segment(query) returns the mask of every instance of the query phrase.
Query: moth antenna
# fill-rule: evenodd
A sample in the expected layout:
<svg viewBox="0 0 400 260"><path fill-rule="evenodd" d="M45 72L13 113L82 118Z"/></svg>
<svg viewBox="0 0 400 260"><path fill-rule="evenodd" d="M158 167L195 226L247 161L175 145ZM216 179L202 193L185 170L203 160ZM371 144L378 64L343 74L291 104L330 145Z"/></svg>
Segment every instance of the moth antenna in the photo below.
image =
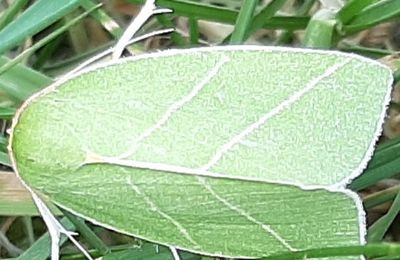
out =
<svg viewBox="0 0 400 260"><path fill-rule="evenodd" d="M85 68L91 64L103 58L112 53L113 53L114 49L115 48L110 48L96 55L82 63L72 70L65 75L64 74L64 78L68 78L72 76L74 74ZM128 42L127 46L151 37L163 34L171 33L172 32L176 30L173 28L166 28L168 29L163 29L151 32L134 38L129 41Z"/></svg>

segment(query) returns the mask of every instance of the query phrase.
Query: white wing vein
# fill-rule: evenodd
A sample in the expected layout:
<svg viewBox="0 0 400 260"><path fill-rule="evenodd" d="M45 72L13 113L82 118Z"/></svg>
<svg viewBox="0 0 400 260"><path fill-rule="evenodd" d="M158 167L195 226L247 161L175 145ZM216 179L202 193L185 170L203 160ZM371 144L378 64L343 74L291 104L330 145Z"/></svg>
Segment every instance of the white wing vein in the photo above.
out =
<svg viewBox="0 0 400 260"><path fill-rule="evenodd" d="M161 210L156 206L154 202L151 201L149 197L144 194L139 188L139 187L132 182L132 178L130 175L127 179L127 181L128 185L139 195L144 199L146 203L152 210L156 212L176 226L176 227L183 236L194 245L200 248L199 244L192 238L186 228L181 225L178 221Z"/></svg>
<svg viewBox="0 0 400 260"><path fill-rule="evenodd" d="M131 148L125 152L116 157L121 158L126 158L132 155L138 148L141 142L152 134L156 130L163 126L170 118L173 114L187 103L191 101L195 97L196 97L201 90L216 76L223 65L229 61L229 57L223 56L221 61L218 62L196 86L192 89L190 93L171 105L159 120L156 124L145 130L135 141Z"/></svg>
<svg viewBox="0 0 400 260"><path fill-rule="evenodd" d="M253 223L259 226L276 239L285 247L291 251L297 251L297 249L292 247L285 239L281 236L269 225L263 223L259 221L253 217L244 210L236 206L229 202L225 199L218 195L212 188L205 180L203 177L196 176L197 179L206 189L213 196L231 210L234 211L241 216L245 218L252 223Z"/></svg>
<svg viewBox="0 0 400 260"><path fill-rule="evenodd" d="M257 120L257 121L250 125L243 131L230 139L227 143L223 144L215 153L211 158L208 163L199 168L202 170L207 170L214 166L223 156L227 152L236 144L240 142L244 138L257 129L266 123L268 120L282 112L284 110L288 108L293 104L298 101L306 94L312 90L324 79L330 76L351 61L349 57L342 62L335 64L327 69L326 71L317 77L308 82L305 87L300 90L296 92L287 99Z"/></svg>

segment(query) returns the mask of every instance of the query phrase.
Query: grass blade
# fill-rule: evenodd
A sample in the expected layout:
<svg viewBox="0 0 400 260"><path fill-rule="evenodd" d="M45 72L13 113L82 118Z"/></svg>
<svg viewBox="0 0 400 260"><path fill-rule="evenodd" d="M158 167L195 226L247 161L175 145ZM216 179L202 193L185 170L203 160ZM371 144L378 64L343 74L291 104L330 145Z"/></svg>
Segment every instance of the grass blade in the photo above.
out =
<svg viewBox="0 0 400 260"><path fill-rule="evenodd" d="M264 26L265 25L269 23L271 18L281 9L284 4L285 4L286 0L273 0L265 7L254 17L253 22L252 22L246 39L253 33L259 29L263 28Z"/></svg>
<svg viewBox="0 0 400 260"><path fill-rule="evenodd" d="M88 243L98 250L101 255L105 255L109 253L111 251L96 234L85 224L84 220L80 218L65 210L61 209L63 213L76 228L80 235L84 237Z"/></svg>
<svg viewBox="0 0 400 260"><path fill-rule="evenodd" d="M20 12L29 1L27 0L15 0L17 1L13 1L12 3L3 14L0 18L0 30L2 30L7 24L11 22L18 13L19 12Z"/></svg>
<svg viewBox="0 0 400 260"><path fill-rule="evenodd" d="M190 17L189 20L190 39L191 44L196 45L198 44L199 40L199 33L198 22L196 18L192 17Z"/></svg>
<svg viewBox="0 0 400 260"><path fill-rule="evenodd" d="M15 20L3 29L0 32L0 49L0 54L4 53L7 50L14 47L27 37L34 35L64 16L79 5L79 0L59 0L55 1L51 0L40 0L36 2Z"/></svg>
<svg viewBox="0 0 400 260"><path fill-rule="evenodd" d="M96 8L100 7L100 5L96 6L96 7L85 12L73 19L69 21L64 25L59 28L46 37L39 41L33 46L31 48L27 49L12 60L1 67L0 68L0 75L13 67L26 57L32 54L39 49L63 33L67 30L72 26L80 21Z"/></svg>
<svg viewBox="0 0 400 260"><path fill-rule="evenodd" d="M368 167L362 175L354 180L348 187L353 190L357 191L375 184L376 183L381 180L395 176L399 173L400 163L400 138L396 138L378 146L376 150L374 155L368 165Z"/></svg>
<svg viewBox="0 0 400 260"><path fill-rule="evenodd" d="M16 109L15 108L7 107L0 107L0 119L8 120L13 118L11 117L15 116L14 115L16 111Z"/></svg>
<svg viewBox="0 0 400 260"><path fill-rule="evenodd" d="M376 192L364 198L363 202L365 209L369 209L387 202L393 200L396 196L399 191L400 193L400 185L399 185L377 192Z"/></svg>
<svg viewBox="0 0 400 260"><path fill-rule="evenodd" d="M400 13L400 1L396 0L388 0L386 1L381 1L363 10L362 12L355 16L353 20L346 26L344 26L343 31L345 34L349 34L364 30L369 28L380 23L387 21L399 15Z"/></svg>
<svg viewBox="0 0 400 260"><path fill-rule="evenodd" d="M18 260L45 260L49 258L50 254L50 237L48 233L46 233L39 239L27 250L21 255L16 259ZM63 218L60 222L67 230L71 231L75 231L75 227L74 226L67 218ZM67 238L63 235L60 240L60 245L61 245L67 241Z"/></svg>
<svg viewBox="0 0 400 260"><path fill-rule="evenodd" d="M341 256L357 256L362 255L370 257L385 256L400 256L400 245L396 244L385 244L370 244L363 246L334 247L329 247L318 249L312 249L294 252L287 253L279 255L267 257L263 258L263 260L289 260L308 259L328 257Z"/></svg>
<svg viewBox="0 0 400 260"><path fill-rule="evenodd" d="M234 24L236 20L238 15L237 11L215 6L192 2L177 0L173 1L169 0L160 0L156 2L159 6L168 8L174 10L175 15L191 17L195 17L200 20L205 20L217 22L230 24ZM306 28L308 22L310 18L307 16L277 16L270 18L266 24L264 21L258 21L263 23L262 28L269 29L300 30ZM145 0L129 0L129 2L143 4Z"/></svg>
<svg viewBox="0 0 400 260"><path fill-rule="evenodd" d="M52 82L52 79L48 77L43 74L29 68L21 64L18 64L4 73L0 77L0 89L5 93L12 99L18 102L18 103L23 101L32 94L42 88L48 85ZM8 58L0 56L0 67L11 62ZM7 114L8 112L3 109L3 112Z"/></svg>
<svg viewBox="0 0 400 260"><path fill-rule="evenodd" d="M334 14L328 10L322 9L315 14L307 26L305 36L303 42L303 46L307 47L314 48L328 49L332 47L332 43L335 30L336 21L334 19Z"/></svg>
<svg viewBox="0 0 400 260"><path fill-rule="evenodd" d="M171 16L165 14L161 14L156 16L157 21L162 25L167 28L171 28L175 27L173 23L169 17ZM183 46L187 43L185 43L185 39L178 33L175 31L174 31L170 34L173 42L178 46Z"/></svg>
<svg viewBox="0 0 400 260"><path fill-rule="evenodd" d="M119 252L112 253L103 257L103 260L122 260L126 259L145 260L172 260L174 259L171 254L171 252L168 248L163 246L159 246L149 243L145 243L139 247L126 250ZM199 260L203 259L201 256L192 254L191 253L181 252L180 256L182 260Z"/></svg>
<svg viewBox="0 0 400 260"><path fill-rule="evenodd" d="M230 41L231 44L235 44L242 43L245 41L245 37L252 20L254 12L258 2L258 0L244 0L244 2L241 9L240 10Z"/></svg>
<svg viewBox="0 0 400 260"><path fill-rule="evenodd" d="M378 242L382 240L385 234L396 217L400 212L400 192L398 192L396 197L392 205L387 213L373 224L369 229L368 234L368 241L373 243L374 242Z"/></svg>
<svg viewBox="0 0 400 260"><path fill-rule="evenodd" d="M315 0L305 0L301 6L296 10L295 14L298 16L304 16L308 14L310 10L313 6L315 2ZM293 31L284 31L279 37L276 41L274 45L278 45L284 43L289 43L293 37Z"/></svg>
<svg viewBox="0 0 400 260"><path fill-rule="evenodd" d="M5 166L11 167L11 165L12 165L10 160L8 154L5 152L0 151L0 164L4 165Z"/></svg>
<svg viewBox="0 0 400 260"><path fill-rule="evenodd" d="M377 1L378 0L353 0L348 2L347 2L345 6L337 13L336 18L339 21L343 24L347 24L353 17L360 13L363 9Z"/></svg>
<svg viewBox="0 0 400 260"><path fill-rule="evenodd" d="M120 27L117 22L112 19L106 12L101 9L97 9L92 12L91 11L91 16L97 20L114 38L118 39L123 34L123 30ZM80 0L80 2L83 8L87 11L88 11L96 7L97 4L94 3L90 0Z"/></svg>

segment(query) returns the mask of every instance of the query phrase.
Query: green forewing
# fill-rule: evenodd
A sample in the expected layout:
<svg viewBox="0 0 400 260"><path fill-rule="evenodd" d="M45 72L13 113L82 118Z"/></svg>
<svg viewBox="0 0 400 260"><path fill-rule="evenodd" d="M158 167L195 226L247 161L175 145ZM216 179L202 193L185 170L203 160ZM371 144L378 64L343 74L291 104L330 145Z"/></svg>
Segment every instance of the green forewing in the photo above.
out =
<svg viewBox="0 0 400 260"><path fill-rule="evenodd" d="M260 256L283 251L328 246L360 244L363 228L355 202L348 194L321 189L306 190L296 187L342 185L361 172L371 154L375 138L379 133L392 79L390 71L384 66L357 56L330 52L240 46L198 49L187 51L169 51L123 60L87 71L49 88L34 98L23 107L14 127L12 144L13 154L19 174L30 186L58 204L100 224L153 241L207 254L233 256Z"/></svg>

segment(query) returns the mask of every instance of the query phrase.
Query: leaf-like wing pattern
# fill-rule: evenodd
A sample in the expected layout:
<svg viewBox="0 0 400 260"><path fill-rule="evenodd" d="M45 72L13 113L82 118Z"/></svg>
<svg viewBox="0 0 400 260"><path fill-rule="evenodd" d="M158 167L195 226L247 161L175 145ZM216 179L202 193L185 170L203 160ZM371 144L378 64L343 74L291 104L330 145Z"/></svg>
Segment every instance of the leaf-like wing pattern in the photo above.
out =
<svg viewBox="0 0 400 260"><path fill-rule="evenodd" d="M254 257L290 250L363 243L365 230L361 208L357 198L343 188L346 183L361 173L372 153L376 136L380 133L385 107L389 99L392 76L387 68L375 62L353 55L330 52L281 48L250 47L236 46L162 52L123 60L96 67L59 82L33 97L23 106L14 122L12 141L12 158L21 178L32 187L58 204L96 223L149 240L211 255Z"/></svg>

